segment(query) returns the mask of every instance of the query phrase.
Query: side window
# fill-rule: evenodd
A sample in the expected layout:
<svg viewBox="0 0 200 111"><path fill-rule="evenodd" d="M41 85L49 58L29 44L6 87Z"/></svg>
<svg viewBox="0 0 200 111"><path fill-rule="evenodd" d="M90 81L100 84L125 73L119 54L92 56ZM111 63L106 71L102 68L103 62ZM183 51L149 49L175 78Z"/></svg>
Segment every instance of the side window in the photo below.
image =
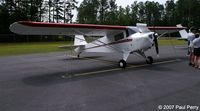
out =
<svg viewBox="0 0 200 111"><path fill-rule="evenodd" d="M128 34L131 35L137 32L133 29L128 29Z"/></svg>
<svg viewBox="0 0 200 111"><path fill-rule="evenodd" d="M114 36L114 40L117 41L124 38L124 33L122 33L124 32L120 33Z"/></svg>

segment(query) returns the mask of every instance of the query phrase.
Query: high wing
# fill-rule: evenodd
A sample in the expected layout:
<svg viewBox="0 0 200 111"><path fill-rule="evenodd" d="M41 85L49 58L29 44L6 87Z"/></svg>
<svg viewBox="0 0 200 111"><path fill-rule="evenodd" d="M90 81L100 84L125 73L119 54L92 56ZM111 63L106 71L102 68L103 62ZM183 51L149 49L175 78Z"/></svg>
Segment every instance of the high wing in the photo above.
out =
<svg viewBox="0 0 200 111"><path fill-rule="evenodd" d="M186 27L182 27L168 26L151 26L147 27L147 24L141 23L137 23L136 26L138 28L139 32L146 33L150 32L154 32L160 34L168 33L177 32L181 30L186 29Z"/></svg>
<svg viewBox="0 0 200 111"><path fill-rule="evenodd" d="M125 26L118 26L102 25L84 24L70 24L52 23L40 22L22 21L18 21L20 22L16 22L10 25L10 30L15 33L25 35L79 35L96 36L102 36L115 34L123 32L129 27Z"/></svg>
<svg viewBox="0 0 200 111"><path fill-rule="evenodd" d="M167 33L171 33L180 31L181 30L186 29L186 27L177 27L173 26L175 27L171 26L167 26L169 27L163 26L156 26L154 27L150 26L152 27L148 27L148 29L159 34Z"/></svg>
<svg viewBox="0 0 200 111"><path fill-rule="evenodd" d="M96 36L115 35L123 32L129 32L128 29L133 29L129 26L121 26L103 25L84 24L69 24L53 23L41 22L23 21L18 21L20 22L16 22L10 25L10 30L15 33L25 35L77 35ZM162 27L158 26L152 27L147 27L147 25L145 24L138 23L136 27L134 28L134 32L138 32L145 33L149 31L155 32L159 34L175 32L186 28L184 27ZM127 34L130 35L131 33Z"/></svg>

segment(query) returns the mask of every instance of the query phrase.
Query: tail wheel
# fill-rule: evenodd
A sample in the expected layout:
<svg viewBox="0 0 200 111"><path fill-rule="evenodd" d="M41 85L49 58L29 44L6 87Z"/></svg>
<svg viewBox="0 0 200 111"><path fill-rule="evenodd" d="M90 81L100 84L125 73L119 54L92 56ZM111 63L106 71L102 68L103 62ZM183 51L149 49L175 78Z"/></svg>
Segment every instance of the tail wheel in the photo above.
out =
<svg viewBox="0 0 200 111"><path fill-rule="evenodd" d="M119 67L121 68L125 68L127 64L126 65L126 61L122 60L121 60L117 63L119 63Z"/></svg>
<svg viewBox="0 0 200 111"><path fill-rule="evenodd" d="M146 59L146 63L148 64L152 64L153 62L153 58L150 56L149 55Z"/></svg>
<svg viewBox="0 0 200 111"><path fill-rule="evenodd" d="M77 56L79 59L80 57L81 52L79 52Z"/></svg>

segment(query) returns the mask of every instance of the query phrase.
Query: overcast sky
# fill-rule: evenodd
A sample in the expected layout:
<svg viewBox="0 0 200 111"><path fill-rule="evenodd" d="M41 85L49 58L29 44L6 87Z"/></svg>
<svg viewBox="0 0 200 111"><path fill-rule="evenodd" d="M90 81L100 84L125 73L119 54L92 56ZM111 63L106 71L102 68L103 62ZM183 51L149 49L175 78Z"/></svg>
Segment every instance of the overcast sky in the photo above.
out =
<svg viewBox="0 0 200 111"><path fill-rule="evenodd" d="M139 1L137 2L144 1L142 2L148 1L152 1L159 2L161 4L166 4L164 3L168 0L116 0L117 5L119 6L126 7L126 6L131 4L135 1ZM77 20L76 19L77 13L77 11L73 11L74 17L73 16L73 21ZM78 5L78 7L83 0L76 0L79 2ZM176 1L178 0L174 0Z"/></svg>

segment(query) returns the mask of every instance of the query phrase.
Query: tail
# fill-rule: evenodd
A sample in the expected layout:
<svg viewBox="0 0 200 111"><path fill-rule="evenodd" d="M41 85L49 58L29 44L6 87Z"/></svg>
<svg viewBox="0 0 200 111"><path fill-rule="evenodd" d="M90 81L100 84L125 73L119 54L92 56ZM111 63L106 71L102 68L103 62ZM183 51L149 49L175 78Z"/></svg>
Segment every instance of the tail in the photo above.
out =
<svg viewBox="0 0 200 111"><path fill-rule="evenodd" d="M188 36L188 34L186 30L184 29L182 30L179 31L179 32L181 36L181 39L179 40L187 40ZM179 25L175 25L180 28L183 27L181 24L177 24Z"/></svg>
<svg viewBox="0 0 200 111"><path fill-rule="evenodd" d="M75 48L75 50L78 50L76 51L83 49L86 44L88 44L83 36L84 35L75 35L74 41L74 45L66 45L60 46L58 47L63 49L70 48Z"/></svg>
<svg viewBox="0 0 200 111"><path fill-rule="evenodd" d="M84 52L85 46L86 45L88 44L85 39L83 35L75 35L74 41L74 45L72 46L67 46L69 45L63 46L59 46L59 48L64 48L62 49L67 48L75 48L74 51L79 54L77 56L79 57L82 52Z"/></svg>
<svg viewBox="0 0 200 111"><path fill-rule="evenodd" d="M73 50L79 54L82 53L85 47L85 45L87 45L88 44L85 39L83 35L75 35L74 46L78 47Z"/></svg>
<svg viewBox="0 0 200 111"><path fill-rule="evenodd" d="M74 46L83 46L87 44L88 44L85 39L83 35L75 35Z"/></svg>

